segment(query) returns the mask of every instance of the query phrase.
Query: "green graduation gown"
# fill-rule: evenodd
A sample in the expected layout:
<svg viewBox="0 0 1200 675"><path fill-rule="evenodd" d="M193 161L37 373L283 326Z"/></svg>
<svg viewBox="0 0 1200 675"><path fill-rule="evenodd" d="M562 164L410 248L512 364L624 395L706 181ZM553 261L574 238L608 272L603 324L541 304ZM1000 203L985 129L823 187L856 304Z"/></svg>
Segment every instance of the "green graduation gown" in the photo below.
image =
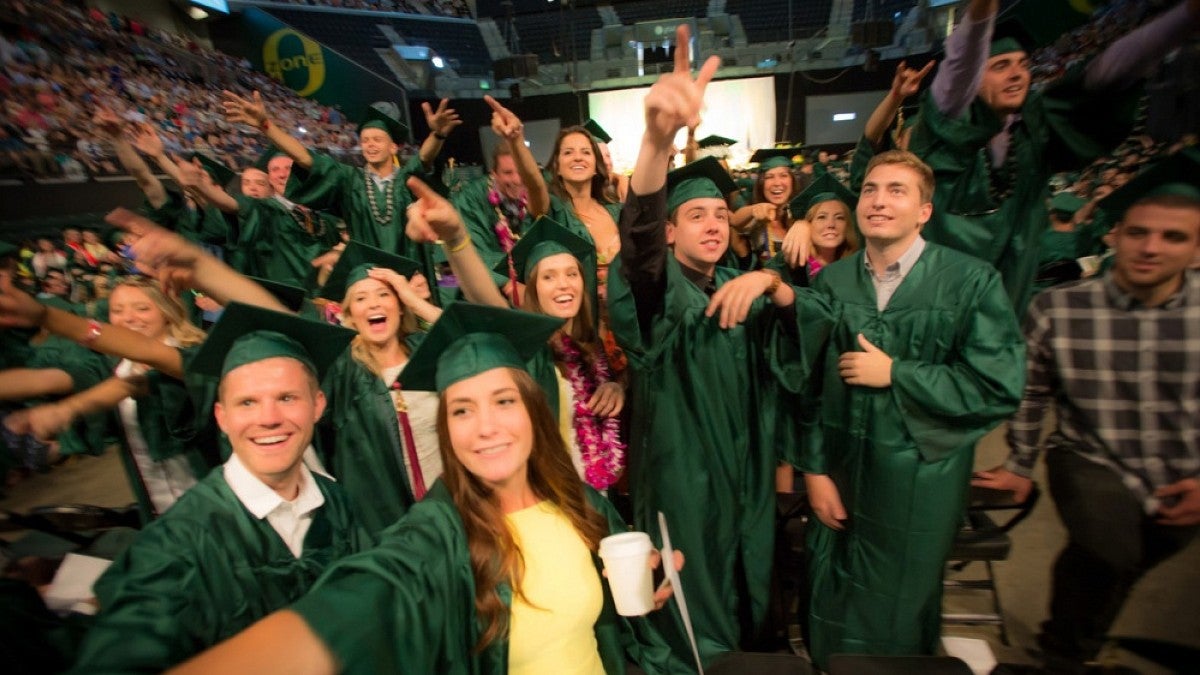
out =
<svg viewBox="0 0 1200 675"><path fill-rule="evenodd" d="M380 191L364 169L340 162L325 154L312 152L313 165L289 198L295 202L339 216L346 222L351 238L365 244L404 256L421 263L422 271L432 287L437 283L433 246L412 241L405 234L407 206L412 202L412 196L405 183L408 177L414 175L429 182L418 156L411 159L395 173L388 187L391 191L393 209L385 222L378 222L373 214L370 200L374 200L376 212L386 217L386 193Z"/></svg>
<svg viewBox="0 0 1200 675"><path fill-rule="evenodd" d="M197 480L204 478L212 467L223 461L218 450L216 425L211 413L211 403L215 398L216 382L209 383L207 398L199 398L203 388L199 386L200 379L196 378L185 383L155 370L146 372L148 394L136 397L139 430L146 443L150 458L158 462L183 455ZM127 433L120 433L123 449L121 455L123 466L138 504L142 522L147 524L158 515L132 456ZM199 346L181 349L185 365L198 352Z"/></svg>
<svg viewBox="0 0 1200 675"><path fill-rule="evenodd" d="M387 387L381 379L352 357L349 348L331 365L321 384L329 407L318 426L322 462L341 482L349 497L357 519L369 532L376 533L398 521L416 501L405 466L405 453L396 412Z"/></svg>
<svg viewBox="0 0 1200 675"><path fill-rule="evenodd" d="M826 355L819 421L799 467L807 473L831 475L849 515L845 532L832 531L814 518L810 521L811 637L809 648L817 665L825 668L832 653L932 654L939 637L943 565L959 526L969 484L975 442L1016 410L1024 385L1024 346L1013 311L995 270L973 258L930 242L882 312L877 311L876 294L861 251L823 269L814 282L814 289L829 294L841 307ZM893 359L891 387L882 389L845 385L838 374L839 354L860 350L856 336L860 333Z"/></svg>
<svg viewBox="0 0 1200 675"><path fill-rule="evenodd" d="M57 369L66 372L72 379L72 393L78 393L99 384L112 376L116 360L88 349L73 341L56 336L52 336L36 347L27 367L38 369ZM100 455L116 439L111 429L109 413L106 411L85 416L58 435L61 455L83 454Z"/></svg>
<svg viewBox="0 0 1200 675"><path fill-rule="evenodd" d="M507 672L507 640L496 640L480 653L473 651L481 633L474 603L475 588L464 526L444 484L439 480L405 518L381 534L379 546L336 563L324 574L311 591L292 606L333 653L345 673L437 673L441 675L496 675ZM695 672L674 658L646 620L617 616L606 579L601 578L606 600L595 630L601 657L607 673L624 673L627 658L637 663L648 673L680 673ZM590 505L607 518L610 532L623 532L626 528L615 511L602 496L585 486ZM511 601L511 592L503 592L505 602ZM599 572L601 562L593 555Z"/></svg>
<svg viewBox="0 0 1200 675"><path fill-rule="evenodd" d="M85 639L73 672L90 675L106 673L160 672L237 633L268 614L299 598L332 562L370 546L368 535L355 524L343 491L329 479L313 474L326 502L316 513L305 539L301 558L296 558L267 521L257 519L242 505L224 478L219 468L185 494L163 517L146 527L96 583L95 590L102 609Z"/></svg>
<svg viewBox="0 0 1200 675"><path fill-rule="evenodd" d="M988 142L1003 129L1004 121L977 97L962 116L953 119L939 111L930 89L925 94L908 148L933 168L936 180L933 215L921 233L928 240L983 259L999 271L1014 310L1022 315L1030 299L1039 259L1039 240L1047 225L1048 178L1055 172L1080 166L1102 154L1128 135L1132 121L1123 102L1127 94L1114 98L1110 92L1097 93L1088 99L1082 89L1082 68L1075 69L1046 91L1031 91L1013 128L1005 164L993 168ZM1007 199L997 196L1011 190Z"/></svg>
<svg viewBox="0 0 1200 675"><path fill-rule="evenodd" d="M662 311L647 325L640 325L633 294L621 270L624 253L615 261L609 277L608 296L611 327L629 359L631 424L627 473L634 506L634 526L661 542L656 513L665 513L673 545L688 557L681 579L701 656L706 663L754 638L768 606L774 546L775 491L774 470L791 450L780 421L792 413L781 406L781 392L802 393L829 326L828 306L808 289L797 289L794 332L784 325L786 314L765 299L756 299L744 324L726 330L719 327L718 318L703 316L710 297L684 276L680 265L668 251L665 259L666 288ZM685 659L692 653L677 608L652 616L678 656ZM718 266L715 281L718 288L741 272Z"/></svg>
<svg viewBox="0 0 1200 675"><path fill-rule="evenodd" d="M239 272L306 289L311 293L316 287L317 270L310 262L339 242L338 232L315 212L310 212L312 232L282 203L275 198L255 199L240 196L236 198L239 207L235 226L231 231L231 239L226 246L236 253L230 257L241 261Z"/></svg>
<svg viewBox="0 0 1200 675"><path fill-rule="evenodd" d="M495 226L499 218L496 208L489 203L488 195L492 187L491 178L484 176L468 182L453 196L451 201L462 217L474 246L489 268L504 258L504 252L495 231ZM514 223L510 218L510 226L518 237L534 220L530 215L524 219Z"/></svg>

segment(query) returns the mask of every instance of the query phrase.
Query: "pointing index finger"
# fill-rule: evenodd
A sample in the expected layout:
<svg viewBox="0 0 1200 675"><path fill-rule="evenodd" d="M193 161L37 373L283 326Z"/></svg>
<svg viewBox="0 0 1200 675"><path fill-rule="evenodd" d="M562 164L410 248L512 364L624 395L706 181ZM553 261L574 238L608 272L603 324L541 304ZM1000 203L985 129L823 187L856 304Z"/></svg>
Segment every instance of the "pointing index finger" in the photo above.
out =
<svg viewBox="0 0 1200 675"><path fill-rule="evenodd" d="M680 24L676 30L676 48L674 58L674 70L678 73L687 73L690 69L689 38L689 30L687 24Z"/></svg>

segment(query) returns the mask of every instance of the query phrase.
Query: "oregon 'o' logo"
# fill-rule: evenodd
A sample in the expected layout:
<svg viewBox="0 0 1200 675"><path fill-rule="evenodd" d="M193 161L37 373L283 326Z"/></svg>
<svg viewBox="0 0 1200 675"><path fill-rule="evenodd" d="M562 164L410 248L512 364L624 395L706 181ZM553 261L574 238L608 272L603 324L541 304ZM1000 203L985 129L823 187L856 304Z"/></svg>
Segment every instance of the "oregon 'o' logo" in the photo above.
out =
<svg viewBox="0 0 1200 675"><path fill-rule="evenodd" d="M309 96L321 88L325 78L325 66L320 45L306 36L290 28L284 28L273 33L267 38L263 46L263 58L264 68L269 76L292 87L301 96ZM280 53L281 44L286 37L294 37L302 48L302 52L297 55L290 48L286 56ZM307 79L303 81L303 86L294 85L286 76L290 73L302 70L307 71Z"/></svg>

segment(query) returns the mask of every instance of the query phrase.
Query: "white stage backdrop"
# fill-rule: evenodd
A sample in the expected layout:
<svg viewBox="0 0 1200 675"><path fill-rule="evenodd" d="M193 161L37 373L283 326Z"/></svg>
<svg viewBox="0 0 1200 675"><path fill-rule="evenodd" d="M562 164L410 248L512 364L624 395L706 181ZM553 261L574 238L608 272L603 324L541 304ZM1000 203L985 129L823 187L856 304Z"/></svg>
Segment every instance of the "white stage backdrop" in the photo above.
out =
<svg viewBox="0 0 1200 675"><path fill-rule="evenodd" d="M743 165L755 148L773 145L776 128L774 77L754 78L714 81L707 86L701 126L697 129L697 139L714 134L738 140L729 159L732 165ZM649 87L631 89L591 92L588 96L590 114L614 139L609 148L618 171L624 172L633 169L644 125L643 100ZM681 130L675 144L681 149L686 139L686 130ZM540 160L548 160L548 151L539 154L535 147L535 155Z"/></svg>

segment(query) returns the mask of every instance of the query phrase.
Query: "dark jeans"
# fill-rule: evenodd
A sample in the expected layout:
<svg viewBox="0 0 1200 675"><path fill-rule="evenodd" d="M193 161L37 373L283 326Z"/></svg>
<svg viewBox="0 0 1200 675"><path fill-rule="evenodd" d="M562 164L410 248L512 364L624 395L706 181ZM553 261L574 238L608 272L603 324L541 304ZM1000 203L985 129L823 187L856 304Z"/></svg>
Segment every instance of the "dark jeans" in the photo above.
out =
<svg viewBox="0 0 1200 675"><path fill-rule="evenodd" d="M1054 448L1045 454L1050 490L1059 514L1068 532L1068 543L1054 564L1050 619L1043 624L1039 642L1045 654L1047 671L1052 672L1080 672L1082 663L1095 657L1134 583L1148 571L1186 546L1200 528L1159 525L1143 511L1142 505L1111 469L1097 464L1068 449Z"/></svg>

